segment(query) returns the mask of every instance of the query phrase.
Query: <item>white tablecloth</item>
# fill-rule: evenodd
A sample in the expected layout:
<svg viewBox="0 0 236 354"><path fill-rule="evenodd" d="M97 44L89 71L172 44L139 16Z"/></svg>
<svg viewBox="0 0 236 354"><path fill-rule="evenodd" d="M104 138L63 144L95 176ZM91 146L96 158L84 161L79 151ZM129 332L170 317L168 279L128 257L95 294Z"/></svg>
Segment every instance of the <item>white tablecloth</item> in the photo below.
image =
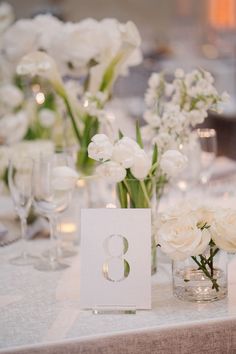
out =
<svg viewBox="0 0 236 354"><path fill-rule="evenodd" d="M202 304L183 302L173 297L171 286L171 272L170 263L163 255L159 256L158 273L152 277L152 311L139 311L134 315L94 315L89 311L80 311L79 304L80 295L79 262L79 255L66 260L72 265L68 269L58 272L39 272L30 266L24 267L17 267L10 264L8 259L19 252L20 242L0 248L0 353L48 353L52 354L77 353L121 353L196 354L201 354L205 352L212 354L236 353L236 260L231 254L229 266L229 298L217 302ZM223 183L224 177L224 169L220 168L221 183L215 184L213 196L219 204L236 205L236 200L234 191L235 179ZM29 242L30 250L38 255L49 246L48 240L35 240Z"/></svg>

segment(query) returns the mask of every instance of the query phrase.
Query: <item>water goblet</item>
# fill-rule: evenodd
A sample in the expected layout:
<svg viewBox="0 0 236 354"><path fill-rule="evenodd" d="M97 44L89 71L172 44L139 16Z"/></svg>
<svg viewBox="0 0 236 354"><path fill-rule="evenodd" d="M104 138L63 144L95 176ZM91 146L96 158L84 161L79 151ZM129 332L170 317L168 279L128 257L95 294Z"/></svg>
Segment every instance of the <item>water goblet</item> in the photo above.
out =
<svg viewBox="0 0 236 354"><path fill-rule="evenodd" d="M202 129L197 129L196 132L201 151L200 156L201 169L200 174L200 181L203 188L203 190L205 190L211 177L212 171L212 167L216 157L217 153L217 135L215 129L204 128Z"/></svg>
<svg viewBox="0 0 236 354"><path fill-rule="evenodd" d="M21 224L21 237L23 246L22 249L22 253L18 256L10 260L11 263L15 265L21 266L34 264L38 257L32 255L28 253L26 244L27 219L32 203L32 189L33 167L33 160L27 157L22 158L16 157L12 157L9 163L8 174L8 182L11 195L16 211L19 216Z"/></svg>
<svg viewBox="0 0 236 354"><path fill-rule="evenodd" d="M53 271L65 269L69 266L60 262L58 258L60 251L58 250L57 233L56 231L57 215L68 207L71 196L71 190L60 185L55 175L56 168L60 166L67 166L67 161L68 157L63 152L48 156L41 156L36 162L34 166L34 201L33 203L37 212L48 219L50 227L50 235L51 247L49 251L45 253L43 258L35 265L36 269L44 271Z"/></svg>

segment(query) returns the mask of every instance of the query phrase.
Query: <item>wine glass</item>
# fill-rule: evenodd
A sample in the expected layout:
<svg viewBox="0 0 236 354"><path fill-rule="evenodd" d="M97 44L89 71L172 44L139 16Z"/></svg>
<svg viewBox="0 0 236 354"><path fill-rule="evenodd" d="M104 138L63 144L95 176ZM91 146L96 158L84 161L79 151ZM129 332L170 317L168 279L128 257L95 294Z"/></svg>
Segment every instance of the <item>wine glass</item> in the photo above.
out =
<svg viewBox="0 0 236 354"><path fill-rule="evenodd" d="M216 157L217 153L217 135L215 129L203 128L205 129L197 129L196 132L201 151L200 158L201 166L200 177L200 181L203 188L204 189L206 189L206 187L211 177L212 171L212 167Z"/></svg>
<svg viewBox="0 0 236 354"><path fill-rule="evenodd" d="M10 260L12 264L21 266L26 265L34 264L38 257L32 255L27 252L26 242L27 220L32 203L32 189L33 167L33 160L27 157L21 158L17 157L12 157L9 163L8 174L8 182L11 195L16 211L20 218L21 224L21 237L23 242L22 253L18 256Z"/></svg>
<svg viewBox="0 0 236 354"><path fill-rule="evenodd" d="M187 162L186 166L183 171L176 176L173 181L174 185L179 189L181 193L183 198L185 198L188 192L198 183L200 172L200 151L198 142L194 135L191 135L189 140L190 141L184 144L180 144L179 151L184 154L187 158Z"/></svg>
<svg viewBox="0 0 236 354"><path fill-rule="evenodd" d="M35 162L34 169L34 199L33 203L37 212L48 219L50 227L50 236L51 246L49 251L44 254L42 259L35 265L36 269L44 271L53 271L65 269L69 266L60 262L59 261L58 256L60 252L58 250L56 225L57 221L57 215L68 207L71 195L71 190L64 188L60 184L55 175L56 167L68 165L68 156L64 153L55 153L54 155L42 156Z"/></svg>

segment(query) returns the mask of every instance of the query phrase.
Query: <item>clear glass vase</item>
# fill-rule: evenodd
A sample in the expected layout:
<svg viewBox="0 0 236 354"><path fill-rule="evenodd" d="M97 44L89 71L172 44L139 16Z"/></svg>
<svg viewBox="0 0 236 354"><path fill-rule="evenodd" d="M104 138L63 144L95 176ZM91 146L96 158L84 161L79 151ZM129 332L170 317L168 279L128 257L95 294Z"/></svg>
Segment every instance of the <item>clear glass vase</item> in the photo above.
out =
<svg viewBox="0 0 236 354"><path fill-rule="evenodd" d="M227 296L227 270L228 254L224 251L216 248L209 247L204 254L194 257L190 257L184 261L172 261L172 270L173 292L176 297L184 301L201 302L210 302L223 299Z"/></svg>
<svg viewBox="0 0 236 354"><path fill-rule="evenodd" d="M157 213L158 201L162 193L162 186L159 186L155 178L146 178L142 181L132 178L126 178L125 180L117 184L117 197L119 206L123 208L150 208L152 213L152 223L153 223ZM151 275L155 274L157 270L157 254L155 238L154 228L152 228L151 253Z"/></svg>

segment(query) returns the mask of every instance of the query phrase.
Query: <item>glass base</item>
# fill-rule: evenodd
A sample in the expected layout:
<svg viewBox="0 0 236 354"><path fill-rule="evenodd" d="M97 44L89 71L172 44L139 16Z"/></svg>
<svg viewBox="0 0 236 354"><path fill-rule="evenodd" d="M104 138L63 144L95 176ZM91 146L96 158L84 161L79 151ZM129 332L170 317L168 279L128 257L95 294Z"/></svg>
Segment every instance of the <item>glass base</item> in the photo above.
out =
<svg viewBox="0 0 236 354"><path fill-rule="evenodd" d="M50 261L45 259L42 259L34 265L34 268L40 271L58 271L63 270L69 267L69 265L62 263L59 262L55 260L54 261Z"/></svg>
<svg viewBox="0 0 236 354"><path fill-rule="evenodd" d="M28 254L22 254L24 255L20 255L9 260L12 265L21 266L26 266L35 264L35 263L39 258L36 256Z"/></svg>
<svg viewBox="0 0 236 354"><path fill-rule="evenodd" d="M227 296L227 281L224 273L220 269L215 270L214 274L214 278L216 279L219 286L218 290L212 287L212 282L206 277L204 275L201 270L187 268L185 269L176 271L174 275L173 292L175 296L181 300L193 302L211 302L223 299Z"/></svg>
<svg viewBox="0 0 236 354"><path fill-rule="evenodd" d="M76 255L78 253L76 249L62 248L64 247L58 247L57 250L57 257L60 258L67 258L72 257ZM48 258L50 257L51 251L49 250L45 250L47 251L44 251L42 255L44 256L42 257Z"/></svg>

